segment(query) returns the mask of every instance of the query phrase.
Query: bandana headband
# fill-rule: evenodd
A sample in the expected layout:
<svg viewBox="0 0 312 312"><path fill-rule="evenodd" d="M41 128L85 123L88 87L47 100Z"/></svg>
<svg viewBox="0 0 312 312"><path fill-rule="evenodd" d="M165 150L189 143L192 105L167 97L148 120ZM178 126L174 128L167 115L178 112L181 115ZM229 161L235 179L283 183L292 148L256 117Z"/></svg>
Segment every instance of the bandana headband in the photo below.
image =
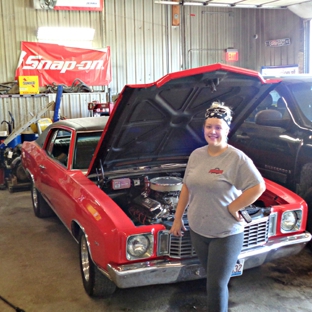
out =
<svg viewBox="0 0 312 312"><path fill-rule="evenodd" d="M208 108L206 111L205 115L205 119L210 118L214 118L223 119L227 124L229 126L231 125L232 117L230 114L229 110L224 109L226 108L219 107L215 107L213 108Z"/></svg>

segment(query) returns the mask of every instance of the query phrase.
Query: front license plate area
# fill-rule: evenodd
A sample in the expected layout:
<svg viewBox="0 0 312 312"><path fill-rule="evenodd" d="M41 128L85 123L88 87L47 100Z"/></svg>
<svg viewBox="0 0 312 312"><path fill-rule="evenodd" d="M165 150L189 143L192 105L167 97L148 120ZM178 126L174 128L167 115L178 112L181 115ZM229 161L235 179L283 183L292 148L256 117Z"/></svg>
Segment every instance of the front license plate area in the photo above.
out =
<svg viewBox="0 0 312 312"><path fill-rule="evenodd" d="M237 260L237 263L236 263L232 272L232 277L241 276L243 274L244 260L245 259L240 259L242 260Z"/></svg>

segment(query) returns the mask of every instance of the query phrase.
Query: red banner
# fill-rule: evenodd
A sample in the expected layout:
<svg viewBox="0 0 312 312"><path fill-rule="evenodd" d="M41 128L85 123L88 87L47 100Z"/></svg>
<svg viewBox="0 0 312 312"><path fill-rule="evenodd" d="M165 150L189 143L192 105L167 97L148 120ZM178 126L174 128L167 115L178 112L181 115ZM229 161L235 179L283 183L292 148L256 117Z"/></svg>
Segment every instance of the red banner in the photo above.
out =
<svg viewBox="0 0 312 312"><path fill-rule="evenodd" d="M34 7L35 9L64 10L72 10L93 11L102 11L103 9L104 4L104 0L91 0L93 1L87 0L57 0L49 1L37 0L33 0Z"/></svg>
<svg viewBox="0 0 312 312"><path fill-rule="evenodd" d="M104 0L95 0L91 1L81 0L75 0L73 5L73 0L58 0L56 6L55 4L54 10L78 10L97 11L101 11L103 10L103 6Z"/></svg>
<svg viewBox="0 0 312 312"><path fill-rule="evenodd" d="M74 80L78 78L84 82L87 86L99 86L108 85L111 81L111 70L110 47L101 50L97 50L69 47L53 44L30 42L21 42L21 53L17 69L15 75L17 80L19 76L39 76L39 86L49 85L53 83L71 86Z"/></svg>

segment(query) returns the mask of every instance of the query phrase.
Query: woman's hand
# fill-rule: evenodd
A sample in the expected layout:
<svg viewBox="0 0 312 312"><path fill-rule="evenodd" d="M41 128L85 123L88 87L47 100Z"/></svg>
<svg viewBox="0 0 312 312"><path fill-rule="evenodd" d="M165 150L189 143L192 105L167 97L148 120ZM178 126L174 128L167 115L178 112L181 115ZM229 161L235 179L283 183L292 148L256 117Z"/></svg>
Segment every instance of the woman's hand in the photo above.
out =
<svg viewBox="0 0 312 312"><path fill-rule="evenodd" d="M238 221L241 222L245 220L243 218L236 209L234 211L233 207L231 210L230 206L228 206L228 210L231 215Z"/></svg>
<svg viewBox="0 0 312 312"><path fill-rule="evenodd" d="M175 214L175 218L172 226L169 232L175 236L183 236L183 232L181 231L186 231L186 229L183 222L183 214L188 203L189 193L187 186L183 184L180 195L177 207Z"/></svg>
<svg viewBox="0 0 312 312"><path fill-rule="evenodd" d="M186 229L182 220L183 219L175 219L172 226L170 230L170 233L174 235L175 236L183 236L183 231L184 231L188 230Z"/></svg>
<svg viewBox="0 0 312 312"><path fill-rule="evenodd" d="M244 220L238 211L241 209L243 209L251 204L256 201L259 197L265 190L265 184L262 182L246 190L227 207L230 214L238 221L242 221Z"/></svg>

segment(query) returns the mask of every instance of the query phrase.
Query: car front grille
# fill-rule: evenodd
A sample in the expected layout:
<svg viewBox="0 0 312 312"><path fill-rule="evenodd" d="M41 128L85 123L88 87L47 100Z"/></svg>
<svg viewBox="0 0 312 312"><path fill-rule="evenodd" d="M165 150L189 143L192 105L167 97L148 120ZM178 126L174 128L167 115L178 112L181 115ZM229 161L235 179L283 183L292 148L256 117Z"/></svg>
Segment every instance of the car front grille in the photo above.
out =
<svg viewBox="0 0 312 312"><path fill-rule="evenodd" d="M171 235L169 252L169 256L173 258L182 258L195 257L196 253L193 246L192 245L191 241L190 232L186 231L182 237L179 237Z"/></svg>
<svg viewBox="0 0 312 312"><path fill-rule="evenodd" d="M266 243L268 239L269 220L268 216L254 221L249 224L246 224L244 230L244 239L242 251L250 248L260 246ZM192 245L191 241L190 232L186 231L182 237L170 235L170 239L169 256L173 258L181 259L185 258L196 257L196 253Z"/></svg>
<svg viewBox="0 0 312 312"><path fill-rule="evenodd" d="M258 246L262 245L266 243L268 239L269 221L268 217L264 218L263 218L256 222L252 222L252 223L246 225L244 229L244 240L242 250L245 250L249 248Z"/></svg>

